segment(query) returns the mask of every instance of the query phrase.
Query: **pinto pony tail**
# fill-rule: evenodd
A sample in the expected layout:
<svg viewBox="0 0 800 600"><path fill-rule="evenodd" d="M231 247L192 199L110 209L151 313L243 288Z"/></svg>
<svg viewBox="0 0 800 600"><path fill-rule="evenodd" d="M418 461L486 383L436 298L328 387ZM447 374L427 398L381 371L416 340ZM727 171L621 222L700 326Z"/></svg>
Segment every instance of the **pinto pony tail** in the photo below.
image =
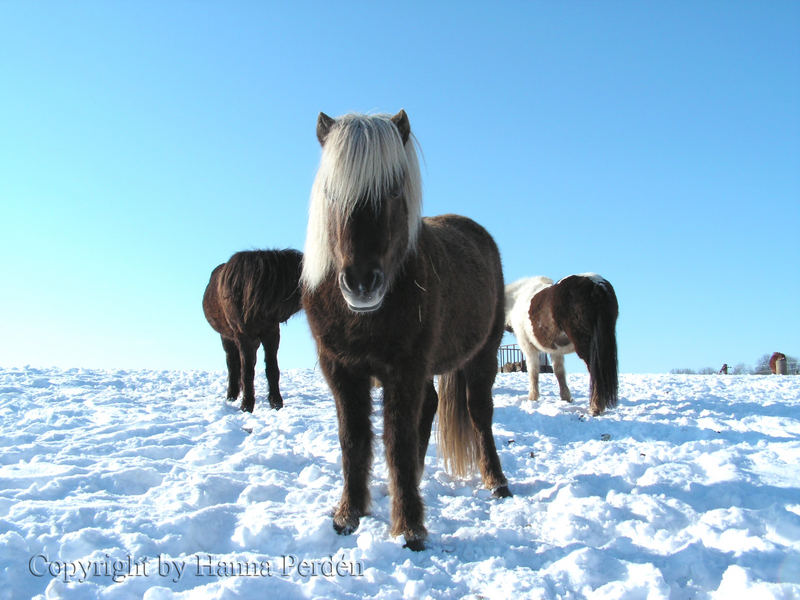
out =
<svg viewBox="0 0 800 600"><path fill-rule="evenodd" d="M463 370L457 370L439 376L438 433L438 443L439 453L444 462L445 469L453 475L459 477L465 477L473 472L478 463L479 456L478 439L470 418L467 405L466 380Z"/></svg>
<svg viewBox="0 0 800 600"><path fill-rule="evenodd" d="M591 409L594 414L600 414L608 408L616 407L618 400L618 361L616 335L616 322L618 314L618 304L613 288L606 282L602 285L596 285L592 295L598 308L593 327L587 364L590 375L590 400Z"/></svg>

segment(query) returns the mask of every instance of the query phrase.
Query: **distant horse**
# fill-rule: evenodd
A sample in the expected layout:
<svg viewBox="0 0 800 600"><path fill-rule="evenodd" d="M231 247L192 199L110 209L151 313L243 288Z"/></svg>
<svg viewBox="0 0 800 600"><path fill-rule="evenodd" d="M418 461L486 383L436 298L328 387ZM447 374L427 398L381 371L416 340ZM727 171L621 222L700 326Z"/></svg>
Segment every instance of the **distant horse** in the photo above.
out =
<svg viewBox="0 0 800 600"><path fill-rule="evenodd" d="M778 369L777 364L779 360L786 361L786 355L780 352L774 352L771 356L769 360L769 367L772 374L778 374Z"/></svg>
<svg viewBox="0 0 800 600"><path fill-rule="evenodd" d="M254 385L254 372L258 346L264 345L269 404L272 408L279 409L284 405L279 388L280 374L277 359L280 336L279 323L284 322L301 309L301 297L299 282L301 272L302 254L294 249L265 251L245 251L234 254L227 262L216 267L213 271L203 297L203 308L207 321L221 336L228 369L228 385L227 398L234 401L243 390L241 411L253 412L255 402Z"/></svg>
<svg viewBox="0 0 800 600"><path fill-rule="evenodd" d="M404 536L407 548L422 550L427 533L423 523L424 507L418 490L437 402L433 374L441 374L438 397L440 450L446 464L456 475L467 473L477 461L485 485L499 497L511 496L499 461L491 429L493 410L492 389L497 367L496 355L503 333L503 278L498 250L491 236L477 223L455 214L421 219L421 176L407 114L402 110L396 116L348 114L335 120L321 113L317 125L317 137L323 148L320 166L312 189L303 273L303 303L318 349L320 367L330 386L337 405L344 485L341 501L334 515L334 529L341 534L352 534L369 508L368 478L372 460L372 444L370 382L373 375L383 384L384 440L392 497L391 534Z"/></svg>
<svg viewBox="0 0 800 600"><path fill-rule="evenodd" d="M509 331L513 331L527 360L530 380L529 398L534 401L538 400L539 352L550 353L562 400L571 402L571 395L567 385L564 366L564 355L575 351L586 364L590 375L590 413L597 415L616 405L618 398L618 368L615 326L618 315L618 302L613 288L607 280L596 274L570 275L554 285L551 279L544 277L534 277L519 280L506 286L506 324Z"/></svg>

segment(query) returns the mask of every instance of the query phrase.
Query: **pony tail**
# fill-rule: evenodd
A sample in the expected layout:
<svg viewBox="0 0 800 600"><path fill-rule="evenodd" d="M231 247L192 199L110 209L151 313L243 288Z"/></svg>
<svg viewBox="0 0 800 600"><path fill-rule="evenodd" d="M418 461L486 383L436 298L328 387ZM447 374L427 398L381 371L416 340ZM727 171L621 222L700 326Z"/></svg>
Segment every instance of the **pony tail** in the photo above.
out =
<svg viewBox="0 0 800 600"><path fill-rule="evenodd" d="M237 294L235 282L235 273L233 273L232 261L228 261L223 267L217 283L217 288L218 298L226 300L222 304L223 313L230 329L236 334L240 335L244 333L245 328L243 319L240 308L241 298L241 293Z"/></svg>
<svg viewBox="0 0 800 600"><path fill-rule="evenodd" d="M242 287L241 292L241 305L242 315L244 322L250 322L256 318L263 290L267 284L263 280L264 272L260 271L251 278L246 279L241 282Z"/></svg>
<svg viewBox="0 0 800 600"><path fill-rule="evenodd" d="M222 303L225 316L231 329L238 334L243 334L246 328L256 322L268 319L280 322L284 322L301 309L301 291L299 285L303 255L295 249L261 251L260 250L239 252L233 255L220 271L217 286L218 297L226 301Z"/></svg>
<svg viewBox="0 0 800 600"><path fill-rule="evenodd" d="M597 410L599 414L610 408L616 407L618 400L618 362L616 336L615 332L617 312L617 302L613 291L607 292L603 290L605 297L601 303L594 323L591 340L588 365L590 374L590 392L592 408Z"/></svg>
<svg viewBox="0 0 800 600"><path fill-rule="evenodd" d="M440 376L438 395L439 399L438 410L438 442L439 454L443 458L445 469L453 475L459 477L464 477L472 473L477 465L479 453L477 436L469 416L467 405L466 382L463 370L456 370Z"/></svg>

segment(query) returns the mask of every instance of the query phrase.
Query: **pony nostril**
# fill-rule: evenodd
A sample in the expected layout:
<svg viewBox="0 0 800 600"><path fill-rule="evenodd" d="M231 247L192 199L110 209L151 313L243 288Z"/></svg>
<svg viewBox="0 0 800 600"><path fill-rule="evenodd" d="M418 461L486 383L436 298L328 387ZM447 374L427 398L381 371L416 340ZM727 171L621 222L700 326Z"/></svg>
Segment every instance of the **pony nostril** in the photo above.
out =
<svg viewBox="0 0 800 600"><path fill-rule="evenodd" d="M383 284L385 277L383 271L380 269L373 269L371 285L368 291L372 292L380 288Z"/></svg>
<svg viewBox="0 0 800 600"><path fill-rule="evenodd" d="M349 267L340 273L339 280L340 286L347 291L352 293L357 286L357 283L354 283L352 269Z"/></svg>

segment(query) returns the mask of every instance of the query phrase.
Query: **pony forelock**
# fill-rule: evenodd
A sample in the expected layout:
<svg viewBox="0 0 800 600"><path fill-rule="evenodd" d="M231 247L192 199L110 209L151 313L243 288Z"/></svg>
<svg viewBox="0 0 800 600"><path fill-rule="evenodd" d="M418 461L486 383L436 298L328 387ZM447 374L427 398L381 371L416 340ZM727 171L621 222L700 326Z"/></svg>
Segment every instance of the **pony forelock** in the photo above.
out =
<svg viewBox="0 0 800 600"><path fill-rule="evenodd" d="M333 250L328 232L331 218L345 223L350 214L364 202L372 202L377 207L386 194L401 186L408 217L408 250L414 250L421 222L421 178L413 133L404 146L399 132L389 115L371 115L349 114L337 119L325 140L319 167L311 193L302 280L307 289L312 290L329 274L333 266Z"/></svg>

